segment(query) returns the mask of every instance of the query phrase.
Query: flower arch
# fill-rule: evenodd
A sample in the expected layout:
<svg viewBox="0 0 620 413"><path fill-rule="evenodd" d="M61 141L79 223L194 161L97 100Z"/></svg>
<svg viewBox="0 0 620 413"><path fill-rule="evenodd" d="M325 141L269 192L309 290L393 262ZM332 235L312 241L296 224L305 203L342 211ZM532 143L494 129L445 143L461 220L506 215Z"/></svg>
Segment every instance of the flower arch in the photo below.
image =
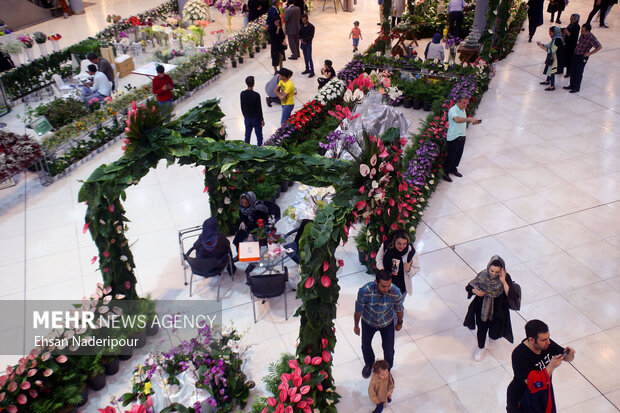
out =
<svg viewBox="0 0 620 413"><path fill-rule="evenodd" d="M131 299L137 299L133 257L125 233L127 220L122 203L127 187L134 185L163 159L170 164L201 166L205 171L205 192L209 192L212 216L218 216L221 231L229 233L237 217L233 202L251 184L262 177L294 180L316 187L334 186L337 192L332 201L319 211L314 221L305 227L299 246L301 280L297 295L303 302L295 314L301 318L297 361L304 369L304 375L297 378L295 368L290 376L292 384L303 380L303 400L298 400L296 406L324 412L336 411L334 404L338 399L331 372L332 356L336 342L334 321L339 290L337 272L342 263L335 258L334 253L340 242L347 242L350 227L360 219L368 220L372 208L382 208L389 214L398 212L388 192L402 188L402 165L397 165L404 143L394 130L382 138L366 137L365 159L357 160L371 166L368 171L351 162L314 155L292 154L281 148L252 146L240 141L225 141L221 110L214 99L200 105L178 120L164 124L164 116L154 102L132 107L128 113L124 156L112 164L99 166L84 183L79 194L79 201L87 203L84 232L89 231L99 251L99 262L105 286L111 286L113 294L120 293ZM281 395L281 401L293 402L299 397L294 394Z"/></svg>

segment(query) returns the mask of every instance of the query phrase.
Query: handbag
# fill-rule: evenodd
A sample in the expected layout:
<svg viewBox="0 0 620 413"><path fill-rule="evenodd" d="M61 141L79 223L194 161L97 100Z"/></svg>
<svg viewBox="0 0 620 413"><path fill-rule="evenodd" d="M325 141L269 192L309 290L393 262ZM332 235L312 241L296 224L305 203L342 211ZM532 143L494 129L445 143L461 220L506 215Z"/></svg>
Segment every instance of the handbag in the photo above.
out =
<svg viewBox="0 0 620 413"><path fill-rule="evenodd" d="M546 57L545 64L548 66L552 66L553 64L553 53L549 52L548 52Z"/></svg>
<svg viewBox="0 0 620 413"><path fill-rule="evenodd" d="M520 311L522 293L520 285L516 283L513 281L511 286L510 287L511 290L514 290L514 295L509 293L508 298L508 303L509 309L516 311Z"/></svg>

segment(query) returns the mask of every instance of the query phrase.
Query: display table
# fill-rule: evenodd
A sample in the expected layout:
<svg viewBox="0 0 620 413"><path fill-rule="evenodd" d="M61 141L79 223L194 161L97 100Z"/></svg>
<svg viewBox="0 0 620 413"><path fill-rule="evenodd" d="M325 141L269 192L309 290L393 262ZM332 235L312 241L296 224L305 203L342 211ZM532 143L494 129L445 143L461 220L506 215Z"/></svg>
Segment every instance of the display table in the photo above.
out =
<svg viewBox="0 0 620 413"><path fill-rule="evenodd" d="M480 55L480 47L472 48L468 48L463 45L461 45L457 50L457 52L461 54L460 55L459 57L461 61L461 63L471 63L475 62Z"/></svg>
<svg viewBox="0 0 620 413"><path fill-rule="evenodd" d="M156 77L157 73L156 68L160 65L164 67L165 73L169 73L172 70L178 66L164 63L150 62L130 72L134 74L143 75L149 77Z"/></svg>

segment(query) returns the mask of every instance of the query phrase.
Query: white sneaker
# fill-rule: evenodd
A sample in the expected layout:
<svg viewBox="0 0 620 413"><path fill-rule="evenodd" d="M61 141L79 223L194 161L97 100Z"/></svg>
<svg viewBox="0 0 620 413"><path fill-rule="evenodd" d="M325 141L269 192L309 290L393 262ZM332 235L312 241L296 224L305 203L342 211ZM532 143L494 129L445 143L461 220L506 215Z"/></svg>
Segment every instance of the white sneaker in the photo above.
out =
<svg viewBox="0 0 620 413"><path fill-rule="evenodd" d="M476 349L478 350L474 353L474 361L479 362L484 358L485 350L484 348L480 349Z"/></svg>

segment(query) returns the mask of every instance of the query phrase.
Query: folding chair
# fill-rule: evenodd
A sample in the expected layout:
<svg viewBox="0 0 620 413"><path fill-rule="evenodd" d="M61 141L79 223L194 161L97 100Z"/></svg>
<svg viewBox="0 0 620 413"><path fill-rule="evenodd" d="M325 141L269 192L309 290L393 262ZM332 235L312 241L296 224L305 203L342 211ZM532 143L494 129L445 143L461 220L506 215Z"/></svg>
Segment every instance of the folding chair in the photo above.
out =
<svg viewBox="0 0 620 413"><path fill-rule="evenodd" d="M248 281L252 300L254 320L256 324L255 298L262 299L263 303L269 298L273 298L284 294L285 312L285 319L288 320L288 315L286 295L286 286L288 279L288 268L284 266L284 273L278 273L274 274L249 276Z"/></svg>

